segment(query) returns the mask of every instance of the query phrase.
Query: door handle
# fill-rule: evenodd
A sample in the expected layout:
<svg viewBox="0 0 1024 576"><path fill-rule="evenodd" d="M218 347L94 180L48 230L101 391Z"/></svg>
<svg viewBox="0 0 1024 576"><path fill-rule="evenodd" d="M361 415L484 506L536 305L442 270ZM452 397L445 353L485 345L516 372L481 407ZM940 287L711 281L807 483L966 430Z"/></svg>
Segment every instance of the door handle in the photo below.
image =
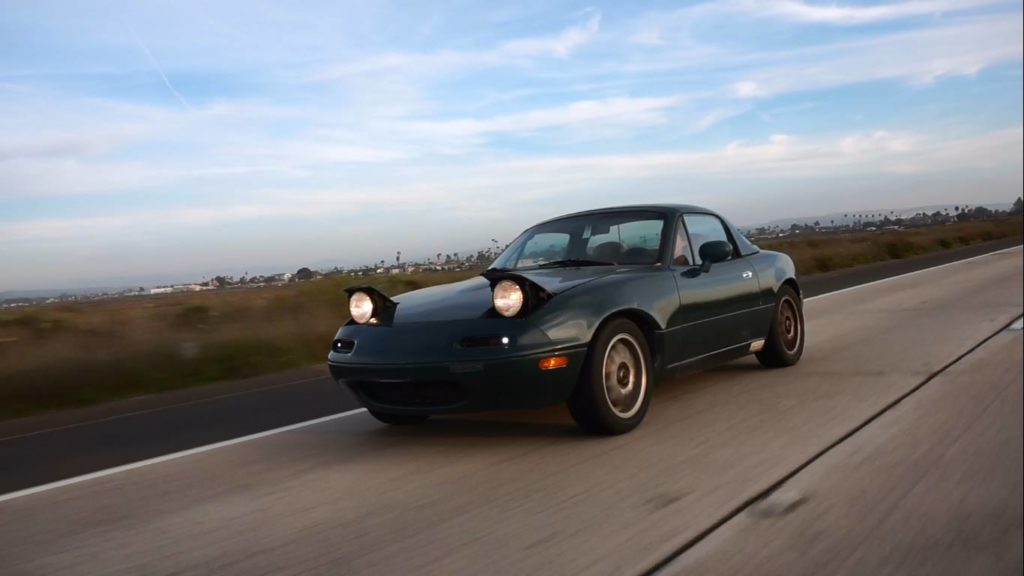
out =
<svg viewBox="0 0 1024 576"><path fill-rule="evenodd" d="M742 273L742 278L745 279L750 279L753 277L753 273L750 271L746 271Z"/></svg>

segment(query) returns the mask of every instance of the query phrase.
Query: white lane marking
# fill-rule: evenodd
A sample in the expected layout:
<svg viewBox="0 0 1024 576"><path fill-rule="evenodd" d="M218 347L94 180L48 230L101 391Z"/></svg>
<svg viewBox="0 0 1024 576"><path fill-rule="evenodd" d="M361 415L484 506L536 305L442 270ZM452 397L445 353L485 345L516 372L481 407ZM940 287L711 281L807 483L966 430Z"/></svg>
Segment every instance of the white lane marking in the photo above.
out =
<svg viewBox="0 0 1024 576"><path fill-rule="evenodd" d="M957 260L943 264L877 280L870 282L853 286L804 299L808 301L835 295L855 290L922 273L932 271L959 264L969 262L983 258L1003 253L1021 249L1020 245L995 251L960 260Z"/></svg>
<svg viewBox="0 0 1024 576"><path fill-rule="evenodd" d="M0 442L18 439L30 436L84 426L127 417L167 410L173 408L209 402L231 397L299 384L321 379L330 379L329 375L325 374L320 376L312 377L283 383L275 384L208 397L185 401L169 405L143 409L113 415L86 421L73 423L11 436L0 437ZM146 396L134 397L141 398Z"/></svg>
<svg viewBox="0 0 1024 576"><path fill-rule="evenodd" d="M1024 330L1024 317L1020 317L1008 327L1008 330L1015 331L1020 331Z"/></svg>
<svg viewBox="0 0 1024 576"><path fill-rule="evenodd" d="M277 434L319 424L357 414L366 412L365 407L289 425L253 434L139 461L70 478L0 495L0 503L22 497L124 472L217 449Z"/></svg>
<svg viewBox="0 0 1024 576"><path fill-rule="evenodd" d="M249 435L132 463L103 470L1 495L0 502L6 501L79 483L159 463L177 459L285 432L310 426L364 412L366 408L360 408ZM1009 248L995 251L968 258L855 286L805 299L810 300L874 285L891 280L974 260L1001 253L1019 249L1020 245Z"/></svg>

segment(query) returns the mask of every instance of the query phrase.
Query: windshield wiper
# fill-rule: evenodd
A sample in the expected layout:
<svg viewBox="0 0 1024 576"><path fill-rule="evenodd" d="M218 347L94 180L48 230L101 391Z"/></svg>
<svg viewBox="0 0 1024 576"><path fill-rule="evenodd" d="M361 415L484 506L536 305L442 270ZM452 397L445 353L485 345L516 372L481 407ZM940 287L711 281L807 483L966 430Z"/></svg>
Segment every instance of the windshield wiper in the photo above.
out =
<svg viewBox="0 0 1024 576"><path fill-rule="evenodd" d="M537 265L537 268L575 267L592 266L598 266L615 265L615 262L585 259L561 259L547 262Z"/></svg>

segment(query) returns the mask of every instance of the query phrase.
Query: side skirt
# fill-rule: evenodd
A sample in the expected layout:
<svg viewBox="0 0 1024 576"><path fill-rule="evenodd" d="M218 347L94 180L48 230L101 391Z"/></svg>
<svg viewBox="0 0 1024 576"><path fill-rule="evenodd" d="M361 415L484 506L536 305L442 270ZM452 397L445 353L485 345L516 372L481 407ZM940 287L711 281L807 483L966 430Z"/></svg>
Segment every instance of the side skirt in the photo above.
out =
<svg viewBox="0 0 1024 576"><path fill-rule="evenodd" d="M759 350L764 345L764 339L759 338L734 346L667 366L662 369L662 376L668 376L684 374L702 371L737 359Z"/></svg>

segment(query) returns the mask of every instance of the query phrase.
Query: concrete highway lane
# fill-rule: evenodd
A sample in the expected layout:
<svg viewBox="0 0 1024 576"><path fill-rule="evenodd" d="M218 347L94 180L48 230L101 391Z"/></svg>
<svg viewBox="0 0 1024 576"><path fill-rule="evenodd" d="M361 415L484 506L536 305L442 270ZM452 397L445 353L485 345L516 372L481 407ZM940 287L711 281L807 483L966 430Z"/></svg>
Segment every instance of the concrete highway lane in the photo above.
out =
<svg viewBox="0 0 1024 576"><path fill-rule="evenodd" d="M887 475L903 483L911 474L883 449L860 487L843 467L859 440L878 451L879 424L916 429L907 419L920 418L924 427L943 428L927 414L943 409L962 431L961 441L984 443L994 435L979 414L993 406L1020 406L1006 378L1019 376L1021 357L1001 349L1002 330L1024 311L1024 273L1020 248L808 301L807 351L798 367L765 371L749 359L698 375L659 383L647 422L632 434L611 439L578 435L564 410L441 418L417 428L389 429L361 413L27 495L0 500L0 572L7 574L114 574L477 573L625 574L676 568L699 553L709 558L704 571L720 574L716 537L801 546L801 531L783 526L776 543L762 531L747 534L740 523L753 502L784 480L812 496L788 518L800 519L799 511L820 505L830 524L865 536L881 516L876 507L852 505ZM987 473L1001 475L994 486L1008 492L1009 525L1020 527L1019 445L1005 439L975 453L960 447L963 466L987 456L1009 463L1001 469L985 459ZM936 522L913 511L927 504L928 493L894 489L885 496L904 505L881 525L891 532ZM964 556L998 555L1004 567L1019 566L1019 549L961 536ZM955 491L978 476L953 473L953 487L925 476L920 490ZM878 546L846 547L834 540L826 543L850 557L884 558ZM977 382L975 395L948 394L948 380ZM957 458L930 451L935 467L957 469ZM830 492L818 492L800 482L823 482ZM1020 409L999 414L1020 423ZM920 397L928 408L911 409ZM789 573L800 573L800 556Z"/></svg>
<svg viewBox="0 0 1024 576"><path fill-rule="evenodd" d="M1024 408L1024 332L1004 330L874 422L780 486L771 495L749 507L667 567L665 574L790 575L796 566L806 574L896 574L905 575L1020 574L1024 565L1022 514L1022 412Z"/></svg>
<svg viewBox="0 0 1024 576"><path fill-rule="evenodd" d="M163 455L261 432L358 408L357 401L327 377L325 365L231 383L181 390L159 396L136 398L90 408L55 413L20 421L0 422L0 494L6 493ZM804 295L811 297L972 257L1016 245L1018 239L1007 239L904 260L892 261L803 278Z"/></svg>

